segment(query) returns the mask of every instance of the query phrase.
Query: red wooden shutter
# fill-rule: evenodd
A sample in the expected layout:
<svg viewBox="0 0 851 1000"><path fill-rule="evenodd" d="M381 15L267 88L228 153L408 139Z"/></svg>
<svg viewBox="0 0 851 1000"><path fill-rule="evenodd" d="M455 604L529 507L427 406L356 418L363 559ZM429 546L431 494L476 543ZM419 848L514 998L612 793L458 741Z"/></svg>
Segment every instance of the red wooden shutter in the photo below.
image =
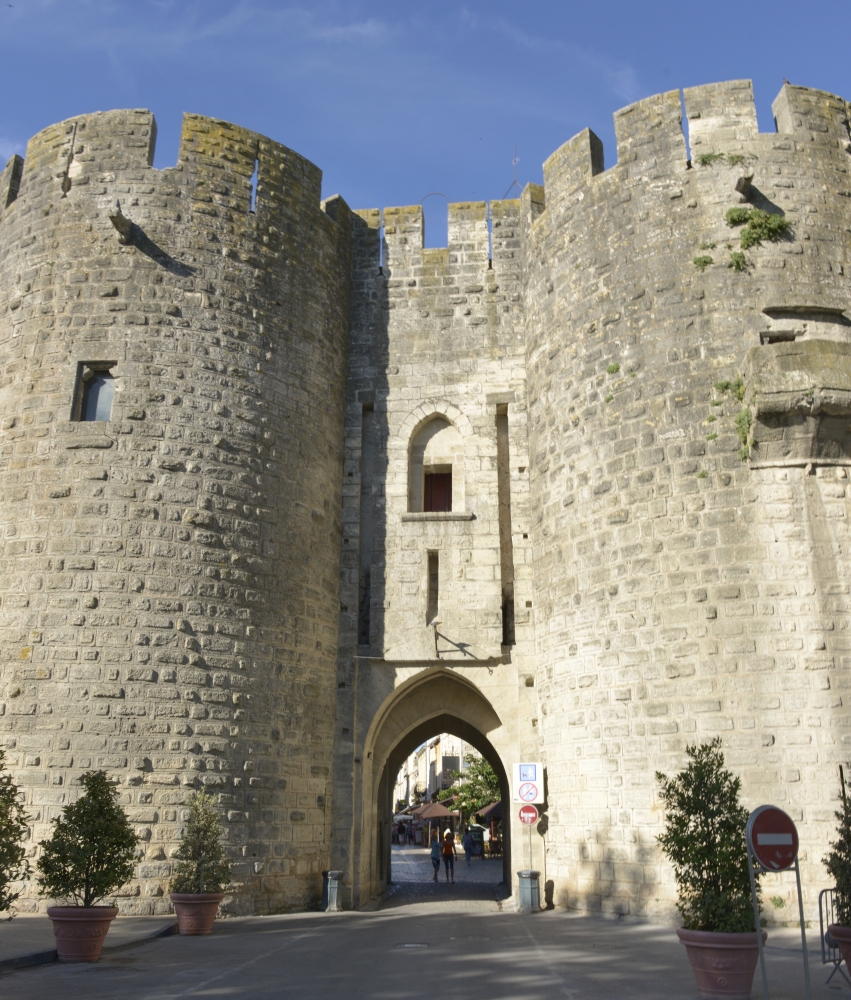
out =
<svg viewBox="0 0 851 1000"><path fill-rule="evenodd" d="M452 473L447 473L427 473L424 477L424 498L423 511L428 512L452 511Z"/></svg>

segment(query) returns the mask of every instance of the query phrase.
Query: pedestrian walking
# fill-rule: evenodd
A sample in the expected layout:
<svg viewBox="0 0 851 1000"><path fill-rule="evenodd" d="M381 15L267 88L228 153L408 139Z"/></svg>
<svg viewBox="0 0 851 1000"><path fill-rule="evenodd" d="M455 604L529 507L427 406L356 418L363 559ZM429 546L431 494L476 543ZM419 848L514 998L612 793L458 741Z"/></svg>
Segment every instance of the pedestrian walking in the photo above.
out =
<svg viewBox="0 0 851 1000"><path fill-rule="evenodd" d="M432 834L430 855L433 868L434 881L438 883L438 877L441 860L441 845L436 831Z"/></svg>
<svg viewBox="0 0 851 1000"><path fill-rule="evenodd" d="M456 851L454 836L451 831L447 831L444 837L442 848L442 852L445 869L446 881L454 883L454 866Z"/></svg>
<svg viewBox="0 0 851 1000"><path fill-rule="evenodd" d="M471 865L471 857L474 843L474 839L471 831L468 827L463 836L461 841L465 854L467 867Z"/></svg>

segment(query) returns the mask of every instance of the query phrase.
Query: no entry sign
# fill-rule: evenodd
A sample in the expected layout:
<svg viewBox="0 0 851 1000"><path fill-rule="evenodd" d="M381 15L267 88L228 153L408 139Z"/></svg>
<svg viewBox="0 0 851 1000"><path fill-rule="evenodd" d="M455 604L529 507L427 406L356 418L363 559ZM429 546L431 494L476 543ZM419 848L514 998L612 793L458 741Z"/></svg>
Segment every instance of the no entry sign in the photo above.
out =
<svg viewBox="0 0 851 1000"><path fill-rule="evenodd" d="M525 825L531 826L538 820L539 816L537 808L533 805L523 805L519 811L519 820Z"/></svg>
<svg viewBox="0 0 851 1000"><path fill-rule="evenodd" d="M749 817L746 829L746 835L748 846L752 854L764 869L777 872L784 871L793 866L798 853L799 839L795 824L787 814L778 808L772 806L764 805L753 811Z"/></svg>

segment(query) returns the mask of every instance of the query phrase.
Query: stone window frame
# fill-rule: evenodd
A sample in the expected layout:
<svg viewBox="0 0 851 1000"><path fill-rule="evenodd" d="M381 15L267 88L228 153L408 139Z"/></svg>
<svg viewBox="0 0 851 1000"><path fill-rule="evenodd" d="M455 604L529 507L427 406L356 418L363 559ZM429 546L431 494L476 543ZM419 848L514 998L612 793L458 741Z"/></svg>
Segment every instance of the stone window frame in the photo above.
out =
<svg viewBox="0 0 851 1000"><path fill-rule="evenodd" d="M116 382L115 389L117 394L117 376L113 369L120 363L116 360L100 360L98 361L78 361L77 366L70 421L81 423L90 422L84 420L82 415L87 383L97 374L103 372L109 372ZM110 416L110 421L113 417L116 401L114 396Z"/></svg>

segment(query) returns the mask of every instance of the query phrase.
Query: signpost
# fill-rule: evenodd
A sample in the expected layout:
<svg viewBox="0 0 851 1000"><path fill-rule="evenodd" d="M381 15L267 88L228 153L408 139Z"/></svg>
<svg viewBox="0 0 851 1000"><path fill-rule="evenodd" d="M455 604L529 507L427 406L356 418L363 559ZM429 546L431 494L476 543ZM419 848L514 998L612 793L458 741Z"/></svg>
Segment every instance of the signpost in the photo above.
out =
<svg viewBox="0 0 851 1000"><path fill-rule="evenodd" d="M529 854L529 868L532 869L532 827L537 821L539 817L539 810L534 806L545 803L544 770L541 762L521 762L512 765L511 786L512 801L521 806L518 815L521 823L528 826L529 832L528 848Z"/></svg>
<svg viewBox="0 0 851 1000"><path fill-rule="evenodd" d="M758 941L764 998L769 1000L768 986L757 897L755 874L786 871L794 866L796 876L806 989L806 997L810 1000L811 995L805 927L798 857L799 838L794 822L784 811L772 806L764 805L759 807L750 814L746 828L746 841L755 923Z"/></svg>
<svg viewBox="0 0 851 1000"><path fill-rule="evenodd" d="M539 816L537 808L533 805L523 805L519 811L519 816L520 822L531 827L538 820Z"/></svg>

